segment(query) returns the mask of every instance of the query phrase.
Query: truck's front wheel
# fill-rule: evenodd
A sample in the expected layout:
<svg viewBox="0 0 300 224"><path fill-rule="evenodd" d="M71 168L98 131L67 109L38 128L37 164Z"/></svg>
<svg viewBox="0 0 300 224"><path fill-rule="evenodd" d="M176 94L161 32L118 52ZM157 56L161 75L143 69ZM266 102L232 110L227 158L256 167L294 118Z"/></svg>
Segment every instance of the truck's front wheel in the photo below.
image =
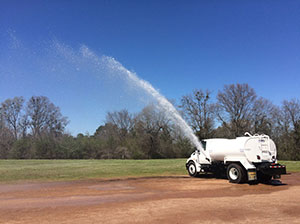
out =
<svg viewBox="0 0 300 224"><path fill-rule="evenodd" d="M229 165L227 169L227 176L229 181L233 183L241 183L243 182L245 178L245 174L244 170L240 165L233 163Z"/></svg>
<svg viewBox="0 0 300 224"><path fill-rule="evenodd" d="M196 168L196 166L194 162L192 161L190 161L187 166L187 169L190 176L195 177L198 175Z"/></svg>

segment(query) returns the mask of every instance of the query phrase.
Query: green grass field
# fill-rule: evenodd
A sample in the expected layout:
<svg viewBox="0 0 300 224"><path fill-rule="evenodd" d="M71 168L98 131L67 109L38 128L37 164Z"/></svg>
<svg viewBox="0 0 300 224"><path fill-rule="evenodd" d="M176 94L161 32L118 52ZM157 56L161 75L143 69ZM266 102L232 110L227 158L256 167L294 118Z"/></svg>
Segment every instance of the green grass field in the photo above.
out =
<svg viewBox="0 0 300 224"><path fill-rule="evenodd" d="M167 159L163 160L0 160L0 183L19 182L26 181L30 182L35 181L64 181L90 179L99 179L135 177L163 176L174 175L187 175L185 164L186 159ZM279 161L283 164L287 165L287 172L300 172L300 161Z"/></svg>
<svg viewBox="0 0 300 224"><path fill-rule="evenodd" d="M300 161L280 161L280 164L288 166L287 167L287 172L300 172Z"/></svg>
<svg viewBox="0 0 300 224"><path fill-rule="evenodd" d="M32 181L60 181L84 179L107 178L117 178L149 176L177 175L186 174L185 165L186 159L167 159L165 160L0 160L0 182Z"/></svg>

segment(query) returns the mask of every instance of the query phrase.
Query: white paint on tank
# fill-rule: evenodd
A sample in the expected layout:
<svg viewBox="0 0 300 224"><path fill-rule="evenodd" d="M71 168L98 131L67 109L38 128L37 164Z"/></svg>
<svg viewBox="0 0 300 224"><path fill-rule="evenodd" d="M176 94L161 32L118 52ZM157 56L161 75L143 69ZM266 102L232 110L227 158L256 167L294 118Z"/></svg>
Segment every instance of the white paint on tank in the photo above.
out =
<svg viewBox="0 0 300 224"><path fill-rule="evenodd" d="M207 151L211 157L212 161L223 161L230 156L231 158L238 157L242 157L246 158L250 162L262 162L266 161L271 162L276 158L276 147L274 142L266 135L253 135L255 136L239 137L235 139L222 139L218 138L203 140L206 142L206 146L205 151Z"/></svg>

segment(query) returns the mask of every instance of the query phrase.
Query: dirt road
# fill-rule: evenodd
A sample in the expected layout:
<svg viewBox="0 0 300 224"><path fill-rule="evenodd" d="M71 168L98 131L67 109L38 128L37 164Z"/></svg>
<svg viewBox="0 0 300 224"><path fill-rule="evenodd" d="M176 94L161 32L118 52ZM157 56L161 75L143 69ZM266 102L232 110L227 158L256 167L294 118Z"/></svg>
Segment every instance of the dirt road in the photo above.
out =
<svg viewBox="0 0 300 224"><path fill-rule="evenodd" d="M272 185L266 185L230 184L227 180L210 178L191 178L187 176L181 176L150 178L143 178L119 180L103 180L44 183L26 183L11 185L0 185L0 223L95 223L224 223L228 222L245 223L300 223L300 173L295 173L282 177L282 185L274 180Z"/></svg>

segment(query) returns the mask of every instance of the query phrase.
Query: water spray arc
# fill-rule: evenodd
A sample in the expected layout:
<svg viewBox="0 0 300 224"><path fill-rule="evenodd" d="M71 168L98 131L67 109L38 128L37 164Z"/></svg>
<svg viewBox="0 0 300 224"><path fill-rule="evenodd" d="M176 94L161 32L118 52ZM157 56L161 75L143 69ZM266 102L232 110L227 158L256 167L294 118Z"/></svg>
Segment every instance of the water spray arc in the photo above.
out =
<svg viewBox="0 0 300 224"><path fill-rule="evenodd" d="M130 82L143 90L153 97L158 102L159 106L170 119L180 127L184 134L200 152L201 157L204 157L208 164L210 161L210 156L204 151L202 146L198 139L195 135L190 127L186 122L181 116L174 106L148 82L140 78L134 73L125 68L120 62L111 57L105 56L99 57L93 52L88 48L86 46L82 46L80 50L83 57L87 58L91 61L97 66L101 69L105 68L109 72L113 74L117 73L122 76Z"/></svg>

